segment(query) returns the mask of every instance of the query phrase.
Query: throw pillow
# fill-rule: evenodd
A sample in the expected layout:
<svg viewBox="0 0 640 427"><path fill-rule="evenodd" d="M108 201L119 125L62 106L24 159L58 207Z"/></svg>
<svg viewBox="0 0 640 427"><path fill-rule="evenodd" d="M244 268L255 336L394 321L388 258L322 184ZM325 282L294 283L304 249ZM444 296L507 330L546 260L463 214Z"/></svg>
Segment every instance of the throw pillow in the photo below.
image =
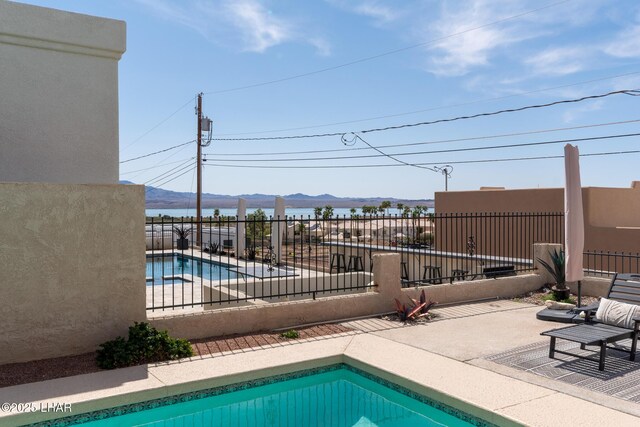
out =
<svg viewBox="0 0 640 427"><path fill-rule="evenodd" d="M596 313L596 320L606 324L627 328L633 328L634 324L633 317L640 317L640 306L611 300L605 298L601 298L598 309Z"/></svg>

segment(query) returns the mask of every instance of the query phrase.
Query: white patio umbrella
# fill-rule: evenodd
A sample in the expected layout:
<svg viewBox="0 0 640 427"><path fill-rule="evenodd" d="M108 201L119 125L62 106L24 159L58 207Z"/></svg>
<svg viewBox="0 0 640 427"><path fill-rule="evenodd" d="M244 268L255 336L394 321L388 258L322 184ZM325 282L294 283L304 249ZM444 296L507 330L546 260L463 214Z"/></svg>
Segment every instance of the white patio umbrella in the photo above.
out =
<svg viewBox="0 0 640 427"><path fill-rule="evenodd" d="M246 218L246 200L241 198L238 199L237 218L237 237L236 235L237 245L236 243L237 250L236 257L244 257L246 238L245 236L246 232L245 224Z"/></svg>
<svg viewBox="0 0 640 427"><path fill-rule="evenodd" d="M281 258L283 235L286 229L285 216L285 208L284 199L281 197L275 197L275 206L271 232L271 245L273 248L273 253L278 264L281 262Z"/></svg>
<svg viewBox="0 0 640 427"><path fill-rule="evenodd" d="M568 282L578 282L578 306L581 306L581 281L584 277L583 268L584 236L584 224L581 181L580 179L579 156L579 151L577 147L567 144L564 149L565 155L565 280Z"/></svg>

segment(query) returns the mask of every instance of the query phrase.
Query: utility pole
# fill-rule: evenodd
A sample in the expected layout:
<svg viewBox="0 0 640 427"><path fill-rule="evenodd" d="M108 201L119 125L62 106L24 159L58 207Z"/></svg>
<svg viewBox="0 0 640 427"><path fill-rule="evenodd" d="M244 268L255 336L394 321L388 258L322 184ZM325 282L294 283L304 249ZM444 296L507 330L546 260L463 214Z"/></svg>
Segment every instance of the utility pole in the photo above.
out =
<svg viewBox="0 0 640 427"><path fill-rule="evenodd" d="M450 175L450 174L447 168L445 167L442 172L445 178L445 192L449 191L448 190L448 179Z"/></svg>
<svg viewBox="0 0 640 427"><path fill-rule="evenodd" d="M436 172L441 172L445 179L445 192L448 191L448 180L451 176L451 173L453 169L453 166L449 165L444 165L446 166L438 167L440 166L436 166L432 169Z"/></svg>
<svg viewBox="0 0 640 427"><path fill-rule="evenodd" d="M201 230L202 226L201 223L202 215L201 206L202 184L202 125L202 93L198 93L197 98L197 112L196 110L197 118L197 180L196 215L197 225L196 246L201 247Z"/></svg>

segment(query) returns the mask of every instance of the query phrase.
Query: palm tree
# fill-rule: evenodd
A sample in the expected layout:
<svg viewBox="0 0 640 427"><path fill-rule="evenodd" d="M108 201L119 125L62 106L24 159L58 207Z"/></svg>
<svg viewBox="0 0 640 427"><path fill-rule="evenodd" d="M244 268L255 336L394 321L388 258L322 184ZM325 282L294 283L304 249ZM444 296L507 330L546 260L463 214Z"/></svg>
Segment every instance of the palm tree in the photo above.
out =
<svg viewBox="0 0 640 427"><path fill-rule="evenodd" d="M314 214L316 218L322 216L322 208L320 207L315 207L314 210Z"/></svg>
<svg viewBox="0 0 640 427"><path fill-rule="evenodd" d="M354 218L356 217L356 212L358 211L354 208L351 208L350 211L351 217Z"/></svg>
<svg viewBox="0 0 640 427"><path fill-rule="evenodd" d="M305 233L306 227L304 223L300 222L297 227L298 229L298 233L300 234L301 244L304 243Z"/></svg>
<svg viewBox="0 0 640 427"><path fill-rule="evenodd" d="M402 214L404 210L404 204L402 203L397 203L396 207L401 215L402 215Z"/></svg>
<svg viewBox="0 0 640 427"><path fill-rule="evenodd" d="M329 205L326 205L324 208L323 212L322 210L322 215L323 219L328 219L332 217L333 217L334 211L333 207Z"/></svg>
<svg viewBox="0 0 640 427"><path fill-rule="evenodd" d="M389 201L382 201L379 208L382 214L387 213L388 213L388 210L391 206L391 202Z"/></svg>
<svg viewBox="0 0 640 427"><path fill-rule="evenodd" d="M363 214L373 214L377 212L377 208L373 206L364 205L361 210L362 210Z"/></svg>

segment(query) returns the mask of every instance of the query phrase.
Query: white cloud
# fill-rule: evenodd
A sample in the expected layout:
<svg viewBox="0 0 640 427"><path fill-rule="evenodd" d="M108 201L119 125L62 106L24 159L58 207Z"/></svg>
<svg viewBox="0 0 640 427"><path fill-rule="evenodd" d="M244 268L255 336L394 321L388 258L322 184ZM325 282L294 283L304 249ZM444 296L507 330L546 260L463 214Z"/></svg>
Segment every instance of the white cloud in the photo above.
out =
<svg viewBox="0 0 640 427"><path fill-rule="evenodd" d="M547 49L525 60L525 64L532 70L532 74L543 76L561 76L576 73L587 68L593 53L593 49L588 47L572 46L567 47L560 47Z"/></svg>
<svg viewBox="0 0 640 427"><path fill-rule="evenodd" d="M579 107L573 108L568 110L563 113L563 118L564 122L569 123L575 122L575 120L589 113L596 111L602 110L604 104L604 100L597 100Z"/></svg>
<svg viewBox="0 0 640 427"><path fill-rule="evenodd" d="M315 37L308 39L308 42L315 47L318 55L323 56L330 56L332 52L331 46L329 42L323 38L319 37Z"/></svg>
<svg viewBox="0 0 640 427"><path fill-rule="evenodd" d="M285 21L275 16L264 8L262 5L254 0L235 0L226 2L225 8L229 13L231 21L238 31L242 36L246 50L257 52L263 52L271 47L293 39L293 34L289 24Z"/></svg>
<svg viewBox="0 0 640 427"><path fill-rule="evenodd" d="M197 19L197 15L192 14L186 9L174 3L163 0L135 0L135 1L149 10L156 15L164 19L176 22L200 33L203 34L203 30Z"/></svg>
<svg viewBox="0 0 640 427"><path fill-rule="evenodd" d="M371 17L379 21L384 22L388 22L393 21L398 18L399 14L397 11L390 8L377 3L378 2L363 2L358 4L354 6L354 11L359 14Z"/></svg>
<svg viewBox="0 0 640 427"><path fill-rule="evenodd" d="M287 43L303 43L313 46L320 56L328 56L331 52L331 46L326 40L316 35L298 30L295 20L278 15L274 13L257 0L192 0L177 2L172 2L165 0L134 0L139 4L143 6L162 19L183 25L197 32L211 42L225 46L241 46L241 50L252 52L263 53L275 46Z"/></svg>
<svg viewBox="0 0 640 427"><path fill-rule="evenodd" d="M638 24L625 29L618 33L614 39L603 47L603 51L609 55L621 58L629 58L640 57L640 24Z"/></svg>
<svg viewBox="0 0 640 427"><path fill-rule="evenodd" d="M344 10L360 15L372 18L376 24L387 24L397 20L403 15L402 11L398 8L398 2L394 3L390 6L385 5L381 0L361 0L357 1L349 0L325 0L330 4Z"/></svg>
<svg viewBox="0 0 640 427"><path fill-rule="evenodd" d="M429 47L430 57L429 71L439 75L463 75L467 73L473 68L489 64L489 59L496 49L505 47L531 37L528 31L524 31L522 26L508 22L498 25L485 26L486 24L502 19L511 15L513 9L501 1L472 0L464 7L459 7L454 10L443 9L435 22L424 22L425 29L423 38L428 39L443 38Z"/></svg>

